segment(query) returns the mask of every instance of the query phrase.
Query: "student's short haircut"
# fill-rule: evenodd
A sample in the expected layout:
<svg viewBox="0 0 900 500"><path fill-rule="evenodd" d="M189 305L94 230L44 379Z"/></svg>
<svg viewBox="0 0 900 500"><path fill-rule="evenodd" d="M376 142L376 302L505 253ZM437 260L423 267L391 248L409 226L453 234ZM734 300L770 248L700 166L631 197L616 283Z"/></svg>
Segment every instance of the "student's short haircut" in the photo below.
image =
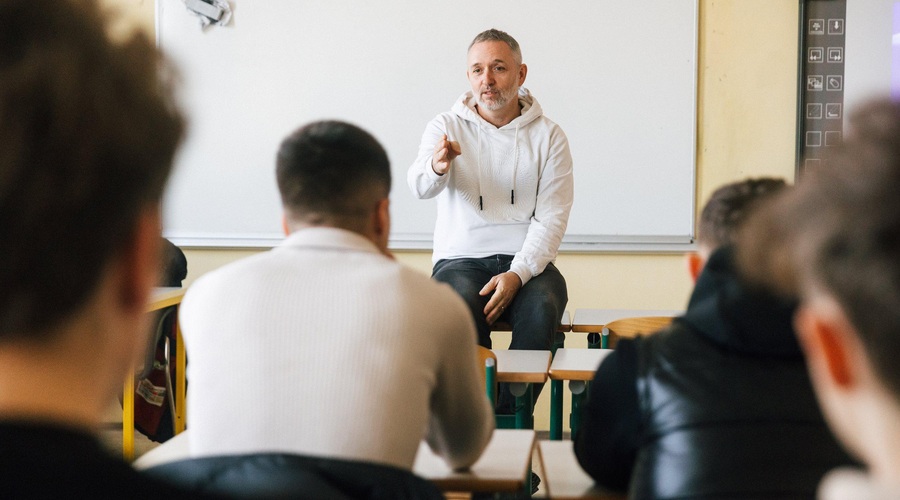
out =
<svg viewBox="0 0 900 500"><path fill-rule="evenodd" d="M798 295L810 288L823 291L838 302L856 329L877 374L896 398L900 400L900 284L900 104L885 100L868 102L852 115L845 142L828 153L824 166L806 170L794 190L775 201L750 222L742 240L757 243L739 258L745 268L759 279L779 285L782 291Z"/></svg>
<svg viewBox="0 0 900 500"><path fill-rule="evenodd" d="M701 212L698 228L698 243L706 248L715 249L722 246L734 244L738 230L749 214L760 201L768 198L786 187L785 180L776 178L759 178L745 180L724 185L714 191Z"/></svg>
<svg viewBox="0 0 900 500"><path fill-rule="evenodd" d="M468 48L471 49L475 44L490 41L498 41L506 43L513 52L517 59L517 63L521 64L522 60L522 53L518 42L509 34L503 31L491 28L480 33L473 39Z"/></svg>
<svg viewBox="0 0 900 500"><path fill-rule="evenodd" d="M182 118L172 103L166 68L152 41L139 32L115 44L106 35L105 20L92 0L3 0L0 4L0 339L16 337L41 338L84 305L95 290L106 267L132 234L140 212L159 203L183 129Z"/></svg>
<svg viewBox="0 0 900 500"><path fill-rule="evenodd" d="M303 126L284 139L277 154L276 175L283 205L293 216L313 223L323 219L331 220L363 217L370 213L377 201L388 196L391 186L390 164L385 150L371 134L354 125L338 121L319 121Z"/></svg>

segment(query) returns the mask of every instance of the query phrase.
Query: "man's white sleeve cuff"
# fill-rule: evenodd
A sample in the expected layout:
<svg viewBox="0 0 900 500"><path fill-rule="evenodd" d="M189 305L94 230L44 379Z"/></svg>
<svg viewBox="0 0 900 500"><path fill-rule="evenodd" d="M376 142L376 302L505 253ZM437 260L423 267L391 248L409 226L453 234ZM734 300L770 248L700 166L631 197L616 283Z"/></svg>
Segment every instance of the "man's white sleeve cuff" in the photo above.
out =
<svg viewBox="0 0 900 500"><path fill-rule="evenodd" d="M530 270L526 264L519 262L515 262L510 266L510 271L518 275L522 283L523 287L533 276Z"/></svg>
<svg viewBox="0 0 900 500"><path fill-rule="evenodd" d="M442 182L445 178L447 174L441 175L437 174L433 168L431 161L431 157L429 157L426 162L425 169L426 175L431 181L435 183Z"/></svg>

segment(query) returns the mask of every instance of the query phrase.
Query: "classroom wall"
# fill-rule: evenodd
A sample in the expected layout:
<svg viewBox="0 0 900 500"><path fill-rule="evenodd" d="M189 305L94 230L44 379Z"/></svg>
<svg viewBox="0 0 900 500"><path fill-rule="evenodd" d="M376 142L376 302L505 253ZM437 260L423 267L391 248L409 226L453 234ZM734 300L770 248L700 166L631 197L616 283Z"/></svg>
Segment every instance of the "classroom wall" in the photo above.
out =
<svg viewBox="0 0 900 500"><path fill-rule="evenodd" d="M797 74L798 2L794 0L700 0L700 14L698 95L697 202L699 207L719 185L747 177L778 176L794 180ZM565 253L558 256L557 265L567 279L570 311L586 307L676 309L685 307L691 287L680 255L652 254L587 254ZM187 285L203 274L233 260L253 254L258 250L186 249L189 272ZM150 0L102 0L105 5L121 10L124 24L154 32L154 2ZM425 273L430 273L430 253L396 252L399 260ZM543 395L535 413L537 429L549 429L547 399ZM570 334L567 346L584 346L584 337L579 334ZM501 336L495 345L505 345L507 337Z"/></svg>

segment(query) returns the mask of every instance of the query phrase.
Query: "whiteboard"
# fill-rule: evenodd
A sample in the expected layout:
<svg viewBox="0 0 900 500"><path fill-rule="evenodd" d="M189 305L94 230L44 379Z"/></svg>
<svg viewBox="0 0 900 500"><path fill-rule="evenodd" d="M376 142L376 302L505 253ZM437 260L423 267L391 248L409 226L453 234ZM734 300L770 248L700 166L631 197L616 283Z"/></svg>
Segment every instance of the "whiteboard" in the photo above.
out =
<svg viewBox="0 0 900 500"><path fill-rule="evenodd" d="M845 131L849 128L848 120L855 109L870 99L889 95L895 98L900 95L900 37L897 25L900 24L900 6L896 0L870 0L864 3L846 2L846 56L844 60L844 106L843 121Z"/></svg>
<svg viewBox="0 0 900 500"><path fill-rule="evenodd" d="M421 0L230 0L234 15L228 25L202 28L180 0L157 0L157 42L178 66L182 81L180 99L189 118L188 133L164 199L164 235L183 247L267 247L281 241L281 208L274 175L274 158L281 139L301 125L317 119L345 119L371 132L385 146L393 168L391 248L431 248L437 202L415 199L406 185L406 171L414 160L426 123L449 107L469 86L465 75L467 46L476 34L491 27L507 31L519 41L529 72L525 83L549 117L567 133L574 161L575 199L562 250L660 250L681 248L692 241L694 229L698 0L502 0L498 1L460 0L450 3Z"/></svg>

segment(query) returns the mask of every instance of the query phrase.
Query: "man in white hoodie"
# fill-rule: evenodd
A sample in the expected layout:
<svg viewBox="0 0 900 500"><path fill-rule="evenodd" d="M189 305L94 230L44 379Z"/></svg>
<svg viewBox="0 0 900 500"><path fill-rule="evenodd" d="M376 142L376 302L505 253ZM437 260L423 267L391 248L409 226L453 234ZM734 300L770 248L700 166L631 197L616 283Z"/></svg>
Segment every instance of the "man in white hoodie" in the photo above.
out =
<svg viewBox="0 0 900 500"><path fill-rule="evenodd" d="M522 88L527 72L518 43L507 33L493 29L478 34L469 46L467 76L472 89L456 100L450 111L440 114L426 126L417 158L408 173L408 183L414 195L421 199L437 197L438 211L434 240L433 278L450 284L466 301L475 319L481 345L491 347L490 326L500 318L512 325L511 349L550 349L567 301L566 282L553 263L565 230L573 200L572 160L565 134L559 126L544 116L540 105L527 89ZM501 388L499 411L510 412L512 399L507 388Z"/></svg>

